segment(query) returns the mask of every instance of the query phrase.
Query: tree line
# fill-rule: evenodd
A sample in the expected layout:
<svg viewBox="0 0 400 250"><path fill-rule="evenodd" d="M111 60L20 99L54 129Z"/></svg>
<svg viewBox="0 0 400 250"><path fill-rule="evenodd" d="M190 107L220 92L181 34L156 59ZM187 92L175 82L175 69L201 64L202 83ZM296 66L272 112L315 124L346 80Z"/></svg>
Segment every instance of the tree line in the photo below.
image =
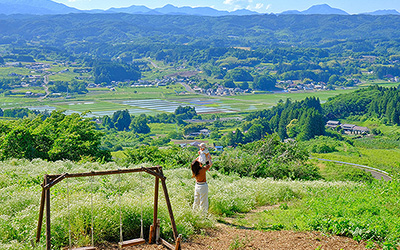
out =
<svg viewBox="0 0 400 250"><path fill-rule="evenodd" d="M325 114L328 119L336 119L345 118L351 116L356 116L373 117L381 119L385 123L400 125L400 92L399 88L393 88L395 87L388 88L375 85L367 88L360 89L354 92L347 94L343 94L330 98L324 105Z"/></svg>
<svg viewBox="0 0 400 250"><path fill-rule="evenodd" d="M107 161L111 160L111 155L109 151L105 151L100 149L102 133L96 129L93 121L84 118L78 114L66 115L59 111L53 111L50 116L44 119L41 114L33 119L23 119L7 121L0 121L0 159L3 160L9 158L23 158L30 159L39 158L53 161L62 160L67 160L78 161L84 159Z"/></svg>

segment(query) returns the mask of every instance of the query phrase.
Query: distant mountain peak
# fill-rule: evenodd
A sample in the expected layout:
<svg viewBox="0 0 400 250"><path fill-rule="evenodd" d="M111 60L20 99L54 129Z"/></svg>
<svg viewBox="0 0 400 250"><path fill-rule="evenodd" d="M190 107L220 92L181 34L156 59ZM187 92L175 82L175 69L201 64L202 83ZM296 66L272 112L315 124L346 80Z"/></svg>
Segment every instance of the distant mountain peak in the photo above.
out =
<svg viewBox="0 0 400 250"><path fill-rule="evenodd" d="M327 4L321 4L319 5L314 5L312 6L308 9L302 12L302 13L307 14L330 14L345 15L349 15L348 13L342 10L337 8L333 8Z"/></svg>
<svg viewBox="0 0 400 250"><path fill-rule="evenodd" d="M385 9L383 10L379 10L372 12L364 13L362 14L371 15L400 15L400 12L396 11L398 10L392 9Z"/></svg>
<svg viewBox="0 0 400 250"><path fill-rule="evenodd" d="M0 0L0 14L4 14L8 15L13 14L23 14L46 15L58 14L79 13L120 13L135 14L158 15L185 15L208 16L246 15L256 15L263 14L246 9L242 9L230 12L229 11L219 10L209 7L189 7L191 6L178 7L171 4L167 4L159 8L151 9L143 5L134 5L127 7L115 8L111 8L105 11L97 9L93 10L81 10L50 0ZM290 10L277 14L280 15L349 15L346 11L336 8L334 8L327 4L320 4L312 6L306 10L302 11L296 10ZM380 10L361 14L370 15L400 15L400 12L394 9L390 9L388 10Z"/></svg>
<svg viewBox="0 0 400 250"><path fill-rule="evenodd" d="M320 4L318 5L314 5L309 8L306 10L305 11L291 10L280 13L282 15L296 14L301 15L311 15L315 14L324 15L349 15L349 13L337 8L332 8L330 5L326 4Z"/></svg>
<svg viewBox="0 0 400 250"><path fill-rule="evenodd" d="M83 11L70 7L66 6L66 5L49 0L0 0L0 14L34 14L38 15L49 14L59 14L78 13Z"/></svg>
<svg viewBox="0 0 400 250"><path fill-rule="evenodd" d="M132 14L136 14L159 15L187 15L208 16L214 16L237 15L254 15L260 13L252 11L246 9L233 11L234 12L223 11L217 10L210 7L189 7L191 6L178 7L171 4L167 4L161 8L150 9L144 6L137 6L133 5L129 7L121 8L111 8L106 12L122 12Z"/></svg>

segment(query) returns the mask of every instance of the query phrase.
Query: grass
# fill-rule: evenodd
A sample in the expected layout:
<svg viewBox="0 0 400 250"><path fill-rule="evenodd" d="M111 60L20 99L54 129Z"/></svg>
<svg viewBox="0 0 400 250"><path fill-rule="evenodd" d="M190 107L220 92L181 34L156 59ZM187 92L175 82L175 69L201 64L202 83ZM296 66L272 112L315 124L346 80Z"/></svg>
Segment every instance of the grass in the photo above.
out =
<svg viewBox="0 0 400 250"><path fill-rule="evenodd" d="M9 74L14 73L25 76L27 75L31 75L33 73L30 73L32 70L22 67L12 67L3 66L5 67L0 67L0 78L10 78ZM34 73L34 75L39 75L38 73Z"/></svg>
<svg viewBox="0 0 400 250"><path fill-rule="evenodd" d="M357 151L353 152L336 152L325 154L313 154L314 157L340 161L365 165L383 170L393 175L399 174L400 170L400 149L373 149L357 148Z"/></svg>
<svg viewBox="0 0 400 250"><path fill-rule="evenodd" d="M71 81L76 80L75 77L78 76L79 76L79 74L71 72L67 72L65 73L60 73L52 75L49 76L49 80L52 81Z"/></svg>
<svg viewBox="0 0 400 250"><path fill-rule="evenodd" d="M368 182L372 182L374 179L371 173L365 171L361 169L355 168L352 166L334 163L331 162L325 163L318 162L317 164L319 167L321 172L321 176L327 181L341 181Z"/></svg>
<svg viewBox="0 0 400 250"><path fill-rule="evenodd" d="M398 212L400 212L398 204L398 199L400 184L398 180L391 182L377 182L355 185L347 185L343 183L339 185L336 183L318 190L309 189L309 193L305 195L302 199L283 205L276 209L266 210L260 213L254 214L248 221L240 220L241 225L255 225L260 229L267 229L278 225L285 230L296 230L301 231L314 230L336 234L350 237L356 240L362 240L377 241L382 243L387 246L393 246L393 248L383 248L386 249L394 249L399 242L400 230Z"/></svg>
<svg viewBox="0 0 400 250"><path fill-rule="evenodd" d="M260 229L273 230L287 229L304 231L315 230L348 236L358 240L363 239L396 244L400 236L399 218L400 182L396 180L389 182L374 181L365 183L313 181L301 181L243 178L234 175L226 176L214 171L208 172L210 215L206 217L192 210L194 181L189 169L172 169L163 171L167 178L167 185L179 233L183 234L185 238L193 234L199 233L202 228L212 227L216 217L248 212L258 206L281 204L278 209L265 211L257 214L249 220L241 221L242 224L251 223ZM90 242L91 198L93 198L93 211L96 244L106 241L117 242L119 238L119 208L122 212L124 239L137 237L140 231L141 196L143 200L143 216L146 235L152 220L152 213L154 186L154 178L147 174L128 174L119 176L111 176L95 177L92 183L90 178L80 178L64 180L51 189L52 207L52 243L55 249L68 245L68 221L71 220L72 238L75 246L84 246ZM29 241L34 237L38 215L43 174L54 174L93 171L122 168L114 163L101 164L96 163L48 162L40 160L9 160L0 163L0 236L0 249L31 249ZM161 191L159 217L161 221L162 236L168 239L172 237L167 210ZM44 247L44 229L38 248ZM233 242L232 247L238 246Z"/></svg>
<svg viewBox="0 0 400 250"><path fill-rule="evenodd" d="M180 127L175 124L159 123L150 123L149 126L151 130L151 134L158 135L164 135L177 130L180 132Z"/></svg>

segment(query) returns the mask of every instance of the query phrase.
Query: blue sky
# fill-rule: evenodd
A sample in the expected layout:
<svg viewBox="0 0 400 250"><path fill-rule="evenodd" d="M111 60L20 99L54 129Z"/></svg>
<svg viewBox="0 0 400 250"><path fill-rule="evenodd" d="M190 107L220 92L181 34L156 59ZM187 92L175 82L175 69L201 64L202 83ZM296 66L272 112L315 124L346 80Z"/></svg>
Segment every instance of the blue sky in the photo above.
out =
<svg viewBox="0 0 400 250"><path fill-rule="evenodd" d="M171 0L167 1L157 0L116 0L112 1L108 0L53 0L79 9L107 9L113 7L127 7L133 5L143 5L152 8L162 7L167 4L172 4L179 7L183 6L202 7L208 6L220 10L225 10L232 11L238 9L248 9L257 11L263 13L278 13L287 10L304 10L313 5L326 3L335 8L339 8L353 14L367 12L384 9L395 9L400 11L400 0L321 0L239 0Z"/></svg>

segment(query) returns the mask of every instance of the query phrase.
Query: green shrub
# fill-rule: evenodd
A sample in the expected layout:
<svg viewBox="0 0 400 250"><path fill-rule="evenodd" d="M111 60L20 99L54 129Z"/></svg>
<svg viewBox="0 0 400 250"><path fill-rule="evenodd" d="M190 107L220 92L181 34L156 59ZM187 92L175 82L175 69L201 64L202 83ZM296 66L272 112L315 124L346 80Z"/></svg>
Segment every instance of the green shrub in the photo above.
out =
<svg viewBox="0 0 400 250"><path fill-rule="evenodd" d="M168 168L189 167L191 162L197 157L197 152L193 152L191 149L175 146L167 148L159 148L155 146L142 146L138 148L126 150L125 153L128 159L128 164L133 164L150 163L154 165L159 165ZM197 149L193 147L193 151Z"/></svg>
<svg viewBox="0 0 400 250"><path fill-rule="evenodd" d="M317 167L311 164L307 163L308 159L308 153L300 147L294 142L290 142L284 143L280 141L276 135L272 135L266 137L262 140L246 144L230 151L226 151L219 157L215 161L214 167L224 173L236 173L241 176L264 177L272 177L276 179L286 179L284 178L307 180L313 180L321 178Z"/></svg>

